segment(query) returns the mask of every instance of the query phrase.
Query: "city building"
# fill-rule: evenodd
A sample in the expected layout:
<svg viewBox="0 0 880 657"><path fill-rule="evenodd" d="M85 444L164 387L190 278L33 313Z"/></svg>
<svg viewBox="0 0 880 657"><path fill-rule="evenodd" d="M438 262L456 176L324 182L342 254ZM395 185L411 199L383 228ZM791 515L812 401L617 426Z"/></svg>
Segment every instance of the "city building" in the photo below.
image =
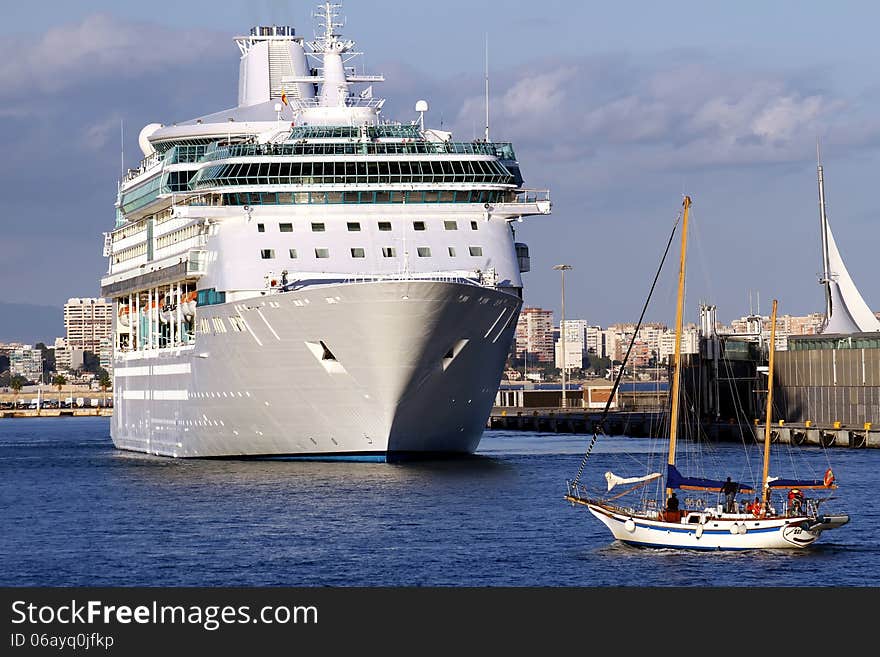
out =
<svg viewBox="0 0 880 657"><path fill-rule="evenodd" d="M776 349L780 351L787 350L788 336L817 335L824 323L825 317L824 313L813 313L803 316L782 315L777 317L776 334ZM763 341L769 340L770 330L770 316L756 315L750 315L733 320L728 331L724 332L757 336L759 333Z"/></svg>
<svg viewBox="0 0 880 657"><path fill-rule="evenodd" d="M57 337L54 342L55 358L55 369L59 372L70 371L72 369L71 353L67 345L66 339L62 337Z"/></svg>
<svg viewBox="0 0 880 657"><path fill-rule="evenodd" d="M682 354L694 354L699 353L700 331L699 327L694 324L688 324L682 328L682 336L680 348ZM658 347L658 357L660 363L669 363L675 351L675 335L674 331L667 331L659 336Z"/></svg>
<svg viewBox="0 0 880 657"><path fill-rule="evenodd" d="M9 354L10 362L10 372L12 376L20 375L27 381L33 383L39 383L42 378L43 368L42 351L30 345L20 345L12 350Z"/></svg>
<svg viewBox="0 0 880 657"><path fill-rule="evenodd" d="M606 357L604 339L604 334L600 326L587 326L585 330L585 344L587 353L600 357Z"/></svg>
<svg viewBox="0 0 880 657"><path fill-rule="evenodd" d="M610 327L600 331L601 335L597 339L597 345L601 345L601 351L597 351L597 355L614 360L619 360L617 355L618 335L616 330Z"/></svg>
<svg viewBox="0 0 880 657"><path fill-rule="evenodd" d="M80 349L97 355L100 353L102 341L112 341L113 313L113 306L111 302L101 298L71 298L64 306L64 318L66 333L66 344L68 349Z"/></svg>
<svg viewBox="0 0 880 657"><path fill-rule="evenodd" d="M515 338L516 358L534 362L551 363L555 362L554 353L554 334L553 311L535 307L524 307L521 312L517 324Z"/></svg>
<svg viewBox="0 0 880 657"><path fill-rule="evenodd" d="M564 320L565 352L564 362L566 370L579 369L583 367L587 349L586 332L589 326L587 320ZM562 326L560 326L559 337L555 345L555 364L557 368L563 368Z"/></svg>
<svg viewBox="0 0 880 657"><path fill-rule="evenodd" d="M105 370L108 374L112 375L113 371L113 347L112 340L108 337L101 341L98 353L100 367Z"/></svg>

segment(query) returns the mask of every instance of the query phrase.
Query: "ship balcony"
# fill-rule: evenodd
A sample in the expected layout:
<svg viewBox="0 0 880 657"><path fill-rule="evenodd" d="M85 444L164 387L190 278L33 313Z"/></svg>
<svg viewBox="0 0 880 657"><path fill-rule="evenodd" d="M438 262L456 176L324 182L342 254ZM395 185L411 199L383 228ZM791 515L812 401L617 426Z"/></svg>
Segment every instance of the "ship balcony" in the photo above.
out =
<svg viewBox="0 0 880 657"><path fill-rule="evenodd" d="M542 190L522 189L517 191L514 199L510 201L499 202L494 204L486 204L486 210L497 215L507 215L510 221L519 217L533 215L551 215L552 207L549 190Z"/></svg>
<svg viewBox="0 0 880 657"><path fill-rule="evenodd" d="M207 273L208 259L206 250L194 248L159 260L153 260L128 268L123 271L112 271L101 279L101 293L104 298L110 298L159 286L184 281L197 281Z"/></svg>

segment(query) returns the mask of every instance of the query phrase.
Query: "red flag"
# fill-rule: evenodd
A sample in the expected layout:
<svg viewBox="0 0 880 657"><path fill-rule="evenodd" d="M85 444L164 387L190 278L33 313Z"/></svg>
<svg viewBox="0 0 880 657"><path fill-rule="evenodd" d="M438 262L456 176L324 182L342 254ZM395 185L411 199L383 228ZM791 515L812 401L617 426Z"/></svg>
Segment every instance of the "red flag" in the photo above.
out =
<svg viewBox="0 0 880 657"><path fill-rule="evenodd" d="M282 90L281 100L285 105L289 105L287 98L286 91Z"/></svg>

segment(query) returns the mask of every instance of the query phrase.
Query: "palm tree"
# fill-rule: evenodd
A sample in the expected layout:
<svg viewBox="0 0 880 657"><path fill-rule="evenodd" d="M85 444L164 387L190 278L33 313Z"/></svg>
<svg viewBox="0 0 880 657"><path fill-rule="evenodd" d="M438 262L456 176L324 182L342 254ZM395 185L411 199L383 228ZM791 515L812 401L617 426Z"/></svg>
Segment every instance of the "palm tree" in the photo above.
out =
<svg viewBox="0 0 880 657"><path fill-rule="evenodd" d="M14 394L14 408L17 408L18 395L26 382L23 376L17 374L11 377L9 387L13 390Z"/></svg>
<svg viewBox="0 0 880 657"><path fill-rule="evenodd" d="M99 373L99 385L102 391L103 397L102 401L104 406L106 406L106 395L107 391L112 385L110 377L107 371L102 368Z"/></svg>
<svg viewBox="0 0 880 657"><path fill-rule="evenodd" d="M66 378L61 374L56 374L52 379L52 385L56 387L58 394L58 407L61 408L61 401L60 396L62 387L67 383Z"/></svg>

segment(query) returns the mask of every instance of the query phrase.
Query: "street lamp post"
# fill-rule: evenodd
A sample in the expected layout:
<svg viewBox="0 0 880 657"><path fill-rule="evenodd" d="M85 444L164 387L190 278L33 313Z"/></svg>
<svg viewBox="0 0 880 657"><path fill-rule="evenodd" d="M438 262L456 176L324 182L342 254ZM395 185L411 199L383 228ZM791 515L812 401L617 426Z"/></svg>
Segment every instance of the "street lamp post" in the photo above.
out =
<svg viewBox="0 0 880 657"><path fill-rule="evenodd" d="M560 333L562 357L562 385L561 406L563 409L567 407L566 386L567 353L566 352L565 325L565 287L564 283L565 271L572 269L572 266L567 264L557 264L552 269L561 271L561 312Z"/></svg>

